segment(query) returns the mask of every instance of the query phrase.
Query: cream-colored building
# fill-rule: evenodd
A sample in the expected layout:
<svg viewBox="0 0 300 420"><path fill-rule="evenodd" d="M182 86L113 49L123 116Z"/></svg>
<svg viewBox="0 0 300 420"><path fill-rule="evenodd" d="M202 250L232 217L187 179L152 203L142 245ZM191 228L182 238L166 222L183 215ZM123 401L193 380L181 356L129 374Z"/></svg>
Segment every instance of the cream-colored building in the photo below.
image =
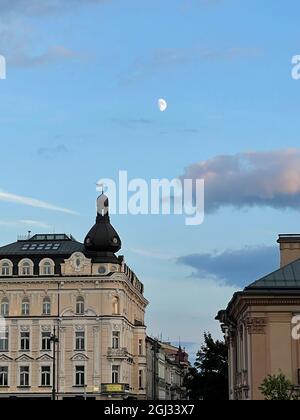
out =
<svg viewBox="0 0 300 420"><path fill-rule="evenodd" d="M185 351L170 344L148 337L146 339L147 369L147 399L154 400L186 400L186 390L184 386L184 379L189 369L188 355Z"/></svg>
<svg viewBox="0 0 300 420"><path fill-rule="evenodd" d="M121 249L121 239L110 223L107 198L103 195L98 198L96 222L82 243L67 235L35 235L0 248L0 311L2 318L0 325L0 398L20 397L25 398L51 398L54 387L58 399L74 397L104 399L109 398L146 398L146 330L144 320L145 310L148 303L143 294L143 285L126 264L123 257L114 255ZM58 340L54 357L52 340L55 335ZM56 368L53 375L54 361Z"/></svg>
<svg viewBox="0 0 300 420"><path fill-rule="evenodd" d="M296 387L300 385L300 341L292 333L296 325L293 318L300 314L300 235L280 235L278 241L280 248L280 257L281 265L280 269L256 281L247 287L244 291L235 293L226 310L221 310L216 318L221 322L229 347L229 382L230 400L255 400L264 399L259 390L264 379L270 374L277 374L281 371Z"/></svg>

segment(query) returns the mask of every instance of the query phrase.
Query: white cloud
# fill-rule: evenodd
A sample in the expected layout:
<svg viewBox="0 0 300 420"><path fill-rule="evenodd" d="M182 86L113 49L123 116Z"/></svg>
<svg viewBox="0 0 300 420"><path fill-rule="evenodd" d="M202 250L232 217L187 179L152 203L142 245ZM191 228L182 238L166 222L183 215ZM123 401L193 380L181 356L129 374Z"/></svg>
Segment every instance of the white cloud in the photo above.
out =
<svg viewBox="0 0 300 420"><path fill-rule="evenodd" d="M0 190L0 201L14 203L47 210L61 212L70 214L77 215L78 213L72 210L54 205L47 202L43 201L37 199L18 195L6 192Z"/></svg>

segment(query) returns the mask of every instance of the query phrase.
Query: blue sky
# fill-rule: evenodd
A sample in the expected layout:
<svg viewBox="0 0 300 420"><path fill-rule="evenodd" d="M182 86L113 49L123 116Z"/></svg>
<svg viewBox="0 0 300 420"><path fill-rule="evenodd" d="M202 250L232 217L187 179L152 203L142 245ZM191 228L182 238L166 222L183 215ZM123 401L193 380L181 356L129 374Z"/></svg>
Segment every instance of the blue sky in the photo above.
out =
<svg viewBox="0 0 300 420"><path fill-rule="evenodd" d="M204 329L219 335L219 328L214 319L217 310L225 306L234 291L248 283L247 264L258 268L250 273L255 277L277 268L278 256L274 247L277 233L298 232L300 187L297 177L299 159L300 105L300 83L291 78L291 57L300 53L299 1L220 0L113 0L101 1L18 0L0 2L0 53L7 58L7 80L0 80L1 175L0 190L15 195L37 199L79 213L74 214L8 202L0 197L0 215L1 245L12 241L29 229L35 232L53 231L71 233L79 240L83 239L95 217L96 181L103 177L117 179L119 170L127 170L130 178L172 178L189 173L192 166L204 162L217 173L217 184L208 185L212 211L208 211L203 226L187 227L182 217L162 216L114 216L113 222L123 240L123 250L128 262L145 284L147 297L151 302L147 317L149 333L187 343L192 351L199 345ZM156 103L161 96L169 103L167 112L159 113ZM251 176L233 169L250 160ZM230 156L233 162L229 172L224 171L224 160L218 156ZM268 163L266 171L261 166L262 161Z"/></svg>

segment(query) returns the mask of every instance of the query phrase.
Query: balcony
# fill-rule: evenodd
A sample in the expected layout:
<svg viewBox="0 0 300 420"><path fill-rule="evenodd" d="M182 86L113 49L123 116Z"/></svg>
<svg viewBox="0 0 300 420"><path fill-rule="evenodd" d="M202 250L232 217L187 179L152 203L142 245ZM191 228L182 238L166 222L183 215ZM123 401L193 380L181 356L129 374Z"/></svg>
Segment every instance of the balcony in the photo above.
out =
<svg viewBox="0 0 300 420"><path fill-rule="evenodd" d="M116 349L109 347L107 353L108 358L119 359L125 359L129 356L127 348L120 348Z"/></svg>
<svg viewBox="0 0 300 420"><path fill-rule="evenodd" d="M108 383L106 384L102 384L101 389L103 394L123 394L128 393L130 389L129 384L116 384Z"/></svg>

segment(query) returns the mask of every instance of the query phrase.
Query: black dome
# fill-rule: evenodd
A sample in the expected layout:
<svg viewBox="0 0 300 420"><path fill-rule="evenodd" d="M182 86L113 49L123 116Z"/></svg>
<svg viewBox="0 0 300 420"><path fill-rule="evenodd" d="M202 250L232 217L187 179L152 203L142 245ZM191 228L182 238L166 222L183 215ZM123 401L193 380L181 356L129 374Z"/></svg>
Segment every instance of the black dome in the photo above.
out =
<svg viewBox="0 0 300 420"><path fill-rule="evenodd" d="M87 235L84 242L85 247L88 251L106 253L114 253L118 252L121 248L122 243L120 238L118 234L111 224L108 211L109 205L108 198L103 194L97 199L97 216L95 225L91 229Z"/></svg>

